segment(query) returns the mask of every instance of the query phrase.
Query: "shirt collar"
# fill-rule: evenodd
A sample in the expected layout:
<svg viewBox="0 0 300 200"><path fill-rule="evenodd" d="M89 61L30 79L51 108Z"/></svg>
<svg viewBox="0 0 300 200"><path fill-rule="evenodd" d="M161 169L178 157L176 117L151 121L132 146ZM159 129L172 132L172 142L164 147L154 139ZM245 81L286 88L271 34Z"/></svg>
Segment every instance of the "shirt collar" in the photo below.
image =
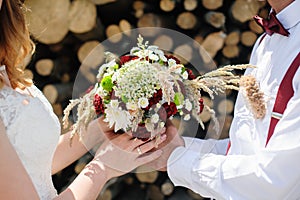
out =
<svg viewBox="0 0 300 200"><path fill-rule="evenodd" d="M283 26L287 29L289 29L293 27L299 23L300 21L300 14L299 10L300 6L300 0L294 0L293 2L277 14L276 16Z"/></svg>

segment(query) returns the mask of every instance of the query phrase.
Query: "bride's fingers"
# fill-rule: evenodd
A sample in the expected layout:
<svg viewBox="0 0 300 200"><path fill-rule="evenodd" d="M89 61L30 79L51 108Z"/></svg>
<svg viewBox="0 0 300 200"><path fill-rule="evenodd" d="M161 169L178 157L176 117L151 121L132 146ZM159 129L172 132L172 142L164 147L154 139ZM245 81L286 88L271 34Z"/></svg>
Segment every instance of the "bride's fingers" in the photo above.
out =
<svg viewBox="0 0 300 200"><path fill-rule="evenodd" d="M141 155L142 154L147 152L151 150L161 143L165 141L167 136L165 135L167 134L163 134L160 138L152 140L148 142L141 145L135 146L137 147L132 150L135 152L136 152Z"/></svg>

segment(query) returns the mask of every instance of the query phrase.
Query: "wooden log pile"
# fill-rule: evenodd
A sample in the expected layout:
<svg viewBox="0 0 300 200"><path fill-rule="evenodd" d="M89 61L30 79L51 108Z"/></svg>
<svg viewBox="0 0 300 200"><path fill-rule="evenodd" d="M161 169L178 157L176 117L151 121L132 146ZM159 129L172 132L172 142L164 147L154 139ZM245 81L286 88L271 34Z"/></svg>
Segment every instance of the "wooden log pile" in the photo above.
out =
<svg viewBox="0 0 300 200"><path fill-rule="evenodd" d="M213 59L213 64L208 64L206 70L210 70L218 66L229 64L247 63L253 46L256 40L263 31L254 21L252 17L257 14L263 17L268 16L269 8L266 2L254 0L237 0L233 1L217 0L93 0L51 0L47 1L35 0L24 0L27 7L26 18L32 37L36 43L36 52L27 66L26 73L33 77L35 83L43 92L53 106L54 111L61 119L63 110L72 96L72 88L78 72L90 83L94 83L96 67L104 61L105 46L100 43L107 39L116 49L126 45L126 40L138 37L129 31L134 28L153 27L161 27L178 31L194 39L195 44L185 43L179 44L168 35L159 33L155 30L144 32L144 36L153 38L154 44L166 50L182 56L178 58L187 66L195 57L200 55L205 63L209 63ZM147 174L140 173L126 175L108 184L101 194L98 199L204 199L191 191L183 188L175 188L165 173L155 171ZM227 96L218 101L213 102L208 97L204 97L204 101L216 110L218 119L223 126L221 138L227 137L231 122L236 92L228 91ZM90 157L86 155L80 160L53 177L59 191L64 188L81 170ZM210 122L210 115L203 111L202 118L207 126ZM93 59L85 59L95 47ZM205 137L201 132L198 137ZM196 48L200 44L202 48Z"/></svg>

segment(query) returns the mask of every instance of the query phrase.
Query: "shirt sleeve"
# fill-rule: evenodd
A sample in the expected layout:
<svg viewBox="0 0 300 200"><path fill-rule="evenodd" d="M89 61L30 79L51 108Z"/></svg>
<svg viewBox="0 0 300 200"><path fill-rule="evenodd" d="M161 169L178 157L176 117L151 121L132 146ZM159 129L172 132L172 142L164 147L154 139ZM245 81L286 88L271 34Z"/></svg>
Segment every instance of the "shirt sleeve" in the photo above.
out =
<svg viewBox="0 0 300 200"><path fill-rule="evenodd" d="M168 174L173 183L177 186L187 187L200 194L205 197L210 197L218 199L295 199L299 198L300 192L294 192L299 188L300 172L299 168L300 142L300 119L299 115L300 111L300 96L299 87L294 85L295 94L290 100L284 113L281 119L276 126L274 133L266 147L256 150L255 154L247 155L222 155L215 153L196 152L193 148L179 147L172 153L168 161ZM300 72L298 71L294 79L296 82L299 77ZM195 145L201 143L196 142Z"/></svg>
<svg viewBox="0 0 300 200"><path fill-rule="evenodd" d="M227 148L229 140L228 138L226 139L219 140L213 139L203 140L195 138L189 137L183 137L185 143L185 147L190 150L202 153L212 153L225 155Z"/></svg>

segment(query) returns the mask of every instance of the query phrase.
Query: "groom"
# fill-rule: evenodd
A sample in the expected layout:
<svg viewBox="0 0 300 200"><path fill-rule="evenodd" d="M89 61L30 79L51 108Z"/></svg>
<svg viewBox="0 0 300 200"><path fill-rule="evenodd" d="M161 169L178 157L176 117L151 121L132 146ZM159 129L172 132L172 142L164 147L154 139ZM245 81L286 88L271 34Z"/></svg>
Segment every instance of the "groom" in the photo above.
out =
<svg viewBox="0 0 300 200"><path fill-rule="evenodd" d="M300 152L300 72L298 68L300 64L300 0L267 0L272 7L269 21L256 17L257 21L261 23L266 32L258 40L254 47L250 63L259 67L253 69L249 69L245 72L254 76L258 82L261 90L264 94L267 112L263 119L255 119L245 102L243 94L239 94L236 101L234 117L230 131L230 140L204 140L188 138L182 138L177 134L177 130L171 123L167 124L167 133L169 140L165 145L160 147L164 153L153 165L162 170L167 170L169 177L175 185L189 188L205 197L209 197L217 199L232 199L236 200L255 199L300 199L300 169L298 163ZM160 168L167 165L167 168Z"/></svg>

